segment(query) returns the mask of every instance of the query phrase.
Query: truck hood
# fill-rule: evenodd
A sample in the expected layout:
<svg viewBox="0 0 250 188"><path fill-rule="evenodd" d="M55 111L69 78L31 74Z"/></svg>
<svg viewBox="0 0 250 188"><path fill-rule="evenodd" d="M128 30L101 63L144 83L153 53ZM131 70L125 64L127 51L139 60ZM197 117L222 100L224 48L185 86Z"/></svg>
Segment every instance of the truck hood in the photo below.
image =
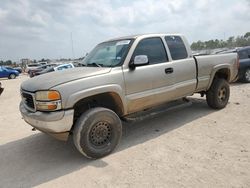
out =
<svg viewBox="0 0 250 188"><path fill-rule="evenodd" d="M31 78L26 81L22 82L21 89L28 91L33 92L40 90L47 90L55 86L66 83L71 81L89 77L102 74L109 73L111 70L111 68L95 67L83 67L79 68L76 68L60 71L53 72L45 74Z"/></svg>

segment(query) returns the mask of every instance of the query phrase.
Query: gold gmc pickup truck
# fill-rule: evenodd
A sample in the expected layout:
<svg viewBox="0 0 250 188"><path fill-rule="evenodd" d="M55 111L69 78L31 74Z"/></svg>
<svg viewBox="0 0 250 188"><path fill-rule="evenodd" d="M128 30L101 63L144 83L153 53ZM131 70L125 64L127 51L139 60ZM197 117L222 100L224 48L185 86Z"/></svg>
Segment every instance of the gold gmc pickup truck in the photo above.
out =
<svg viewBox="0 0 250 188"><path fill-rule="evenodd" d="M149 108L155 107L167 102L173 101L197 93L206 96L207 103L211 108L218 109L224 108L228 102L230 94L229 82L233 81L237 77L238 69L238 58L236 53L216 55L193 56L189 45L186 39L183 35L175 34L147 34L143 35L130 36L109 40L99 44L89 53L82 63L84 67L71 69L59 72L53 72L32 78L22 83L21 88L22 100L20 104L20 111L24 120L33 127L39 130L62 140L67 140L68 136L72 135L76 148L84 155L89 158L99 158L111 153L119 143L122 133L122 121L131 115Z"/></svg>

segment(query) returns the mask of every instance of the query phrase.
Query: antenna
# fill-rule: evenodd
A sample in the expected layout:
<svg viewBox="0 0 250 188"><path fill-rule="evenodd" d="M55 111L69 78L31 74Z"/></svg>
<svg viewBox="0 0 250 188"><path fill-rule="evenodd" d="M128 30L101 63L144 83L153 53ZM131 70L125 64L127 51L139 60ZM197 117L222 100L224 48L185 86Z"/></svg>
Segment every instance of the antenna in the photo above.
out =
<svg viewBox="0 0 250 188"><path fill-rule="evenodd" d="M72 31L71 34L71 42L72 52L72 56L74 60L75 58L74 51L73 42Z"/></svg>

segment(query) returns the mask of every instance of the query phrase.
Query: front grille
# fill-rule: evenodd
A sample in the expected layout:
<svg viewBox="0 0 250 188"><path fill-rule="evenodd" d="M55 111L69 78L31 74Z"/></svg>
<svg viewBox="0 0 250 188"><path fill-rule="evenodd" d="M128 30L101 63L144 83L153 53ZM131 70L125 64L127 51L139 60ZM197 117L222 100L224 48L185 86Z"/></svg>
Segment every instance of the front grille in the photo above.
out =
<svg viewBox="0 0 250 188"><path fill-rule="evenodd" d="M22 92L22 96L25 104L30 108L33 109L35 108L33 98L34 97L30 94Z"/></svg>

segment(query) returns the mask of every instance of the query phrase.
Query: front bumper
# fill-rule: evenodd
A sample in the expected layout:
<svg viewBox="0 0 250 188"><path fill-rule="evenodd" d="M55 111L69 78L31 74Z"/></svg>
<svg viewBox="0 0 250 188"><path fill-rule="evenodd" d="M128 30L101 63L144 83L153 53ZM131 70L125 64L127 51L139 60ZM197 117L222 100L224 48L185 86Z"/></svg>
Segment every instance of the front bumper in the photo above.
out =
<svg viewBox="0 0 250 188"><path fill-rule="evenodd" d="M43 132L45 132L52 135L53 136L57 134L65 134L65 133L70 131L72 127L73 124L74 110L70 110L50 112L41 112L39 111L35 112L31 112L27 110L24 106L23 102L21 102L19 107L20 109L21 114L24 120L33 127Z"/></svg>

